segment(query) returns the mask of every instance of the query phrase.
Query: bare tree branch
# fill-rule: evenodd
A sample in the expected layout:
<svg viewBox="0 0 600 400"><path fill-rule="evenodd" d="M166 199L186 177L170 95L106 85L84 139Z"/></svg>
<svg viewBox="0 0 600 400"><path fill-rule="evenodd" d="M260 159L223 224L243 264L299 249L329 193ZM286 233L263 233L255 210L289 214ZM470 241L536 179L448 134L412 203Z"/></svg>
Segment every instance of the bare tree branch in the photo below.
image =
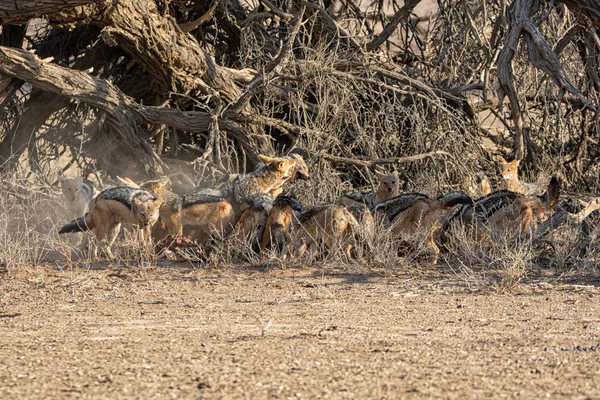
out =
<svg viewBox="0 0 600 400"><path fill-rule="evenodd" d="M504 94L508 96L511 106L512 119L515 126L515 138L514 142L515 158L521 160L525 155L525 141L523 133L523 117L514 82L514 77L511 62L516 57L520 37L523 35L527 44L529 60L536 66L548 74L561 89L568 91L589 105L589 103L583 94L571 84L558 57L552 50L547 42L531 19L532 15L538 11L540 4L534 0L515 0L508 9L509 30L506 36L503 48L498 58L498 75L501 86L500 97L500 105Z"/></svg>
<svg viewBox="0 0 600 400"><path fill-rule="evenodd" d="M390 22L386 25L382 32L367 44L367 51L371 52L377 50L393 33L396 29L400 22L409 18L412 13L414 9L422 0L406 0L404 6L399 9L392 18Z"/></svg>
<svg viewBox="0 0 600 400"><path fill-rule="evenodd" d="M31 19L39 17L49 13L55 13L64 10L73 9L74 7L86 5L100 2L92 0L28 0L24 1L18 0L13 1L0 1L0 19L4 25L9 23L17 25L24 23Z"/></svg>
<svg viewBox="0 0 600 400"><path fill-rule="evenodd" d="M452 157L450 154L444 151L433 151L431 152L403 157L368 160L353 159L344 157L333 156L328 154L320 154L324 159L336 163L347 164L362 167L371 168L377 165L386 164L395 164L408 163L422 160L428 158L435 158L439 156Z"/></svg>

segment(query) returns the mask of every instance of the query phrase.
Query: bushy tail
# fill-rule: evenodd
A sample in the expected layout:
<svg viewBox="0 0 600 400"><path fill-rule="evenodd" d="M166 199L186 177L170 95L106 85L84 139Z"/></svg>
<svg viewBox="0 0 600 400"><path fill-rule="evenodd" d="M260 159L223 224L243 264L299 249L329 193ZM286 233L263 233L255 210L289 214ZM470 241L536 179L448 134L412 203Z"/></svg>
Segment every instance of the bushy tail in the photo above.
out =
<svg viewBox="0 0 600 400"><path fill-rule="evenodd" d="M70 222L61 228L58 233L60 234L78 232L83 232L88 230L93 229L93 225L91 221L87 219L87 215L84 217L80 217L75 220Z"/></svg>
<svg viewBox="0 0 600 400"><path fill-rule="evenodd" d="M492 192L491 188L491 184L487 176L484 171L479 171L475 176L475 183L479 186L479 190L482 197L486 196Z"/></svg>
<svg viewBox="0 0 600 400"><path fill-rule="evenodd" d="M546 209L552 209L555 207L559 200L561 188L561 181L557 176L553 176L550 181L546 191L540 198Z"/></svg>
<svg viewBox="0 0 600 400"><path fill-rule="evenodd" d="M453 192L437 199L440 203L440 204L443 209L448 209L456 205L461 204L472 204L473 202L470 196L463 193Z"/></svg>

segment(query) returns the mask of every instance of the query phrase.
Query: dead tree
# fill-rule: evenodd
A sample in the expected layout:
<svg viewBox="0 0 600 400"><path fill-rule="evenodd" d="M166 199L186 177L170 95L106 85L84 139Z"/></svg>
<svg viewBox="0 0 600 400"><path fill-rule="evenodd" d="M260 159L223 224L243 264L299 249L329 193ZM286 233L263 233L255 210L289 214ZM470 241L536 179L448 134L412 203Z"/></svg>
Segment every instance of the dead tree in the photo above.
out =
<svg viewBox="0 0 600 400"><path fill-rule="evenodd" d="M262 0L256 8L236 0L193 1L91 0L38 1L0 2L0 100L4 116L0 129L0 166L9 171L26 149L43 158L37 147L41 142L76 153L86 147L85 157L114 173L137 164L145 175L169 172L171 168L209 166L217 171L251 169L258 153L281 152L295 146L303 147L328 170L361 175L356 183L363 183L367 170L381 160L399 165L401 159L423 164L428 168L405 166L414 171L430 170L449 184L493 159L481 140L490 139L500 152L508 152L506 138L481 128L476 115L483 110L492 111L510 133L516 158L521 159L535 150L552 160L556 154L569 153L563 167L583 184L590 184L590 174L597 170L600 154L592 148L599 138L598 116L599 2L516 0L507 6L504 2L440 1L437 15L415 15L420 0L401 2L389 16L380 7L375 14L353 0L345 0L335 9L333 2L298 0L288 2ZM507 96L511 118L503 118L503 96ZM574 57L583 69L565 64L562 57ZM576 79L572 68L586 71L586 79ZM81 120L79 129L68 122L76 115ZM577 125L582 134L562 135ZM452 162L466 154L475 162ZM530 65L542 72L539 76L529 72ZM52 130L58 126L68 126L59 134ZM523 87L522 76L531 78ZM554 30L563 36L550 37ZM425 34L421 24L429 23Z"/></svg>

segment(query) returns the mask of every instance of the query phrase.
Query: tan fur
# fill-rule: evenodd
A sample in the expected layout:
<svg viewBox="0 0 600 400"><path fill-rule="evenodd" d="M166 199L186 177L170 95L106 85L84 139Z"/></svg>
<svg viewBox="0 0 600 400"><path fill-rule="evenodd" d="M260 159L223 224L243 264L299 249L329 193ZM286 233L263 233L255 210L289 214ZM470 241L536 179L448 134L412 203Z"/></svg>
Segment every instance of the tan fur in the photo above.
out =
<svg viewBox="0 0 600 400"><path fill-rule="evenodd" d="M294 158L287 158L277 157L273 158L259 154L258 158L265 165L260 167L255 171L251 173L243 175L239 175L233 182L233 190L236 200L236 206L240 206L240 202L245 198L255 194L261 193L268 194L273 198L273 195L282 192L280 190L287 181L293 177L297 162Z"/></svg>
<svg viewBox="0 0 600 400"><path fill-rule="evenodd" d="M518 175L518 169L520 161L516 159L508 163L502 156L499 156L498 160L501 170L501 174L503 181L501 189L505 189L517 193L528 195L540 195L544 190L544 184L540 182L528 183L520 181Z"/></svg>
<svg viewBox="0 0 600 400"><path fill-rule="evenodd" d="M235 220L235 214L232 204L227 200L217 201L219 202L202 203L196 204L186 207L181 210L181 222L183 226L188 226L196 232L194 238L201 244L205 244L212 236L224 234L230 231L231 227ZM176 223L175 218L171 223Z"/></svg>
<svg viewBox="0 0 600 400"><path fill-rule="evenodd" d="M154 201L143 202L138 199L134 199L135 205L135 211L133 211L120 202L113 200L100 198L94 203L86 218L86 224L88 228L94 232L97 240L105 249L106 254L111 258L113 258L110 248L118 233L121 223L130 223L136 226L142 231L141 239L145 241L150 241L150 231L155 222L158 220L159 210L162 200L158 199Z"/></svg>
<svg viewBox="0 0 600 400"><path fill-rule="evenodd" d="M382 202L398 195L399 191L399 179L397 171L395 171L391 174L384 174L376 170L376 174L379 181L379 185L377 194L374 201L374 205L378 204Z"/></svg>
<svg viewBox="0 0 600 400"><path fill-rule="evenodd" d="M523 198L517 200L512 204L503 208L488 218L487 225L491 230L498 231L504 231L511 228L518 227L519 232L524 233L529 229L534 215L539 216L543 215L545 210L538 208L538 206L527 199Z"/></svg>
<svg viewBox="0 0 600 400"><path fill-rule="evenodd" d="M140 187L151 192L158 198L162 199L163 203L160 209L160 218L153 231L153 236L158 239L163 239L169 236L181 236L184 232L184 226L189 227L189 231L194 233L190 235L201 244L205 244L213 235L229 232L235 219L235 215L230 201L225 199L220 201L195 204L182 208L181 204L182 198L168 189L167 186L170 182L169 178L165 177L156 180L143 183Z"/></svg>
<svg viewBox="0 0 600 400"><path fill-rule="evenodd" d="M296 161L296 164L294 172L295 174L294 179L302 179L306 180L310 179L310 174L308 166L305 161L303 157L298 154L292 154L288 157L290 157Z"/></svg>
<svg viewBox="0 0 600 400"><path fill-rule="evenodd" d="M349 206L357 204L365 204L370 208L371 208L382 202L394 197L398 195L399 191L399 177L397 171L395 171L391 174L384 174L378 171L375 171L379 184L377 192L363 194L361 201L359 201L345 195L338 198L337 202L343 205Z"/></svg>
<svg viewBox="0 0 600 400"><path fill-rule="evenodd" d="M116 176L116 178L119 182L125 186L133 188L140 188L140 185L139 185L129 178L127 177L123 178L119 176Z"/></svg>
<svg viewBox="0 0 600 400"><path fill-rule="evenodd" d="M358 223L355 218L344 205L334 204L319 208L311 218L305 221L295 221L294 231L296 244L300 250L300 255L304 252L304 248L308 247L309 255L313 257L317 254L321 242L326 249L330 250L337 244L344 248L348 257L350 257L350 252L354 236L353 234L358 228Z"/></svg>
<svg viewBox="0 0 600 400"><path fill-rule="evenodd" d="M294 160L295 164L291 173L291 178L288 180L295 181L301 179L306 180L310 179L310 175L308 167L303 157L297 154L291 154L291 155L283 158L289 158ZM276 199L283 191L283 184L269 191L269 195L270 195L272 199Z"/></svg>
<svg viewBox="0 0 600 400"><path fill-rule="evenodd" d="M474 180L477 185L477 190L478 194L482 197L486 196L492 192L491 184L486 174L482 171L480 171L475 175Z"/></svg>
<svg viewBox="0 0 600 400"><path fill-rule="evenodd" d="M180 196L170 191L167 187L170 183L169 178L165 177L156 180L144 182L139 188L146 190L162 200L159 212L159 218L157 222L153 227L152 232L153 237L158 240L162 240L169 236L181 236L183 233L183 226L181 220L181 212L180 208L181 200Z"/></svg>
<svg viewBox="0 0 600 400"><path fill-rule="evenodd" d="M440 251L434 240L435 232L440 228L442 215L445 210L440 201L431 199L419 200L411 207L397 215L391 222L391 229L394 234L399 236L411 243L413 246L417 247L426 240L433 251L435 256L433 263L437 263Z"/></svg>
<svg viewBox="0 0 600 400"><path fill-rule="evenodd" d="M263 225L266 221L266 216L263 217L263 213L258 212L250 206L242 210L241 214L238 219L235 225L234 230L234 235L241 241L248 237L248 236L252 234L258 225Z"/></svg>
<svg viewBox="0 0 600 400"><path fill-rule="evenodd" d="M530 229L531 225L534 220L539 220L548 212L554 208L558 201L561 187L560 180L553 177L544 196L530 196L502 191L495 193L489 196L500 196L507 199L509 195L514 197L514 198L495 210L490 215L485 218L475 216L474 212L475 208L468 209L461 217L461 222L468 230L471 236L479 241L483 241L490 233L497 232L508 232L512 231L523 235ZM482 199L477 201L475 205L486 199Z"/></svg>
<svg viewBox="0 0 600 400"><path fill-rule="evenodd" d="M280 205L274 204L269 214L265 223L265 227L260 244L260 251L270 250L276 245L278 252L283 253L287 245L289 245L292 240L290 233L291 227L296 213L295 212L291 205L287 204Z"/></svg>
<svg viewBox="0 0 600 400"><path fill-rule="evenodd" d="M505 232L516 228L515 232L518 232L521 236L530 228L533 216L540 216L544 214L536 205L532 203L525 198L519 198L509 205L503 207L485 220L474 220L472 212L466 213L463 221L469 233L476 241L481 242L488 238L490 233L495 232Z"/></svg>
<svg viewBox="0 0 600 400"><path fill-rule="evenodd" d="M352 248L355 248L362 244L364 244L367 250L372 250L374 245L375 231L375 220L372 213L370 211L363 203L358 205L353 205L347 206L348 211L352 214L358 223L357 225L353 224L349 225L350 232L352 233L353 243L351 243ZM346 250L349 252L350 248Z"/></svg>
<svg viewBox="0 0 600 400"><path fill-rule="evenodd" d="M233 234L236 239L237 243L250 245L253 252L260 253L260 243L264 234L264 228L269 214L270 208L269 210L249 204L241 213L237 220L233 229Z"/></svg>

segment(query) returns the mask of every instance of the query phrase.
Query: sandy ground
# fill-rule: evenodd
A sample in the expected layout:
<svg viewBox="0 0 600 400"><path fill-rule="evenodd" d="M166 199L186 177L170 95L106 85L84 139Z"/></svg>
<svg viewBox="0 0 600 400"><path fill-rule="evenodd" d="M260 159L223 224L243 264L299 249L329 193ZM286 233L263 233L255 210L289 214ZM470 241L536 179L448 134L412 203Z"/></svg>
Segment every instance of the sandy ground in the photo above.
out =
<svg viewBox="0 0 600 400"><path fill-rule="evenodd" d="M174 265L160 267L62 271L48 268L25 268L0 275L0 398L313 398L596 398L600 398L600 320L599 281L590 278L567 283L548 278L528 282L516 293L503 294L490 290L475 290L444 271L425 274L391 274L383 270L287 269L198 269Z"/></svg>

